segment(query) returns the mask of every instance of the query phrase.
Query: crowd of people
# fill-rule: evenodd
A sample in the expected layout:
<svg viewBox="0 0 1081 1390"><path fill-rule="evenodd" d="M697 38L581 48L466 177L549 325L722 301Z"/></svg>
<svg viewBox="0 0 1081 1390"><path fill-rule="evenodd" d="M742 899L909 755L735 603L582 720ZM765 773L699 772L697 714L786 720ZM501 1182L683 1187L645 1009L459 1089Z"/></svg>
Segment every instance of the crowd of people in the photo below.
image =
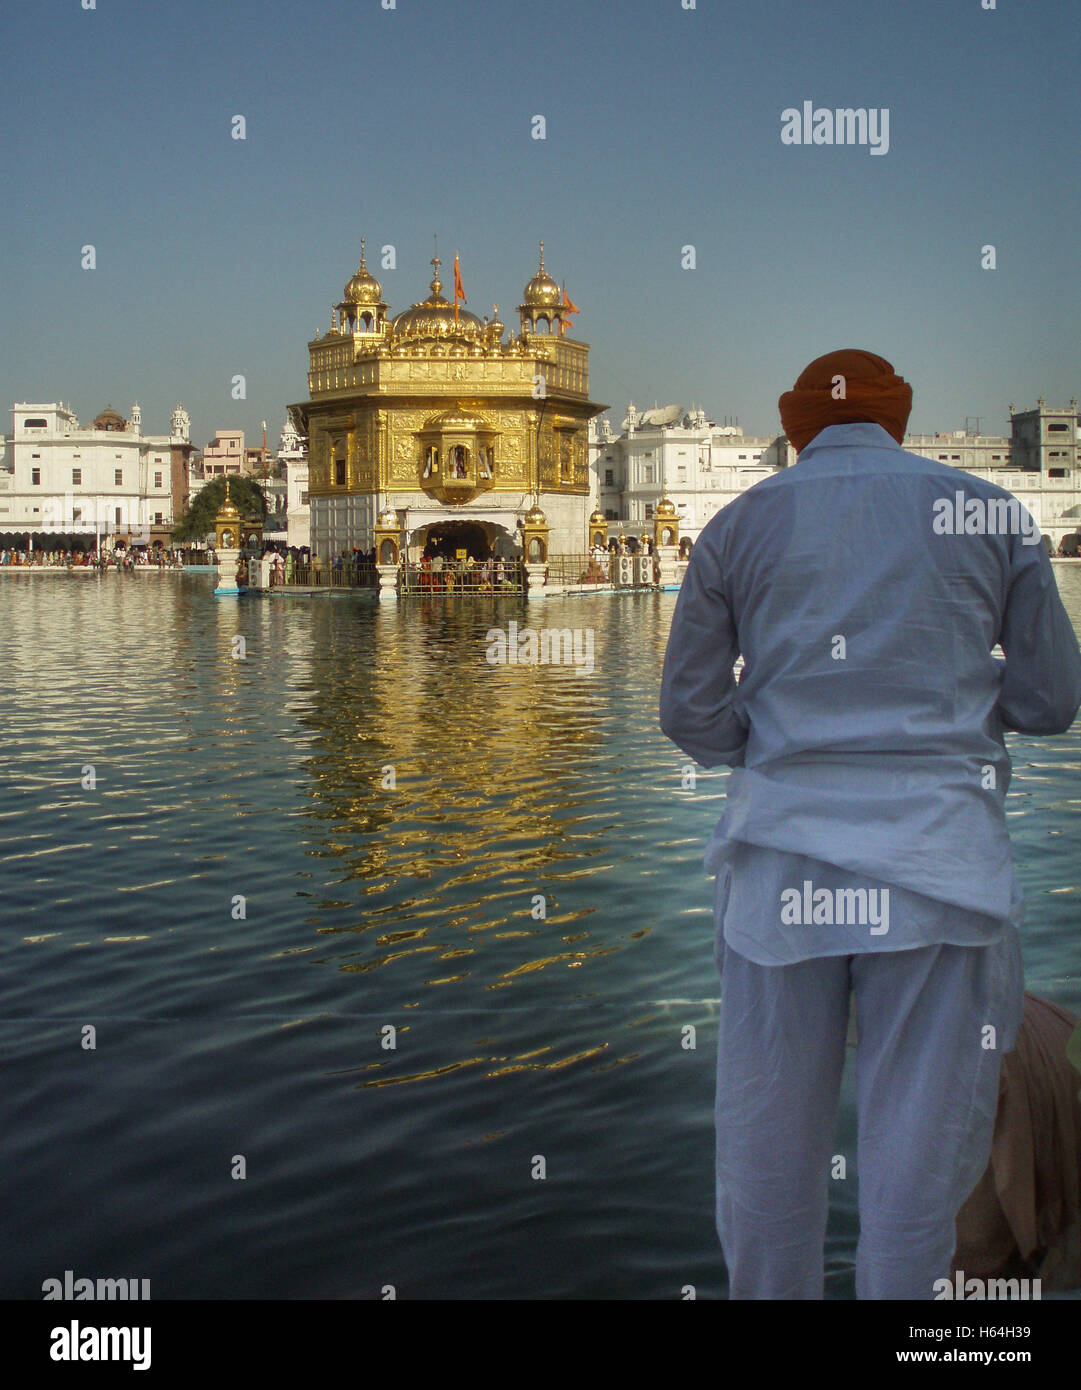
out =
<svg viewBox="0 0 1081 1390"><path fill-rule="evenodd" d="M413 572L422 591L452 591L456 589L484 592L520 588L520 561L497 556L480 559L469 557L448 557L437 551L424 553L419 563L407 566ZM403 559L402 564L404 569L408 563Z"/></svg>
<svg viewBox="0 0 1081 1390"><path fill-rule="evenodd" d="M104 571L113 568L119 572L130 572L136 569L178 569L183 567L183 558L180 551L158 547L154 549L117 547L113 550L92 551L66 550L20 550L12 548L0 549L0 566L64 570L89 568Z"/></svg>

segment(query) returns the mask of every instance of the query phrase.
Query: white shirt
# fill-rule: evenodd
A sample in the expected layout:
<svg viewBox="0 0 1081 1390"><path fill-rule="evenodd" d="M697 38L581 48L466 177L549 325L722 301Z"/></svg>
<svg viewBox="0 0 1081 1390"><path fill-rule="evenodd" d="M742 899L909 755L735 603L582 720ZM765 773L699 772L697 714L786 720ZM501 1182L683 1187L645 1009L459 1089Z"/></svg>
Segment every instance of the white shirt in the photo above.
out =
<svg viewBox="0 0 1081 1390"><path fill-rule="evenodd" d="M1066 731L1081 705L1081 654L1038 531L1003 534L939 534L948 499L954 517L1013 500L1002 488L945 465L907 453L877 424L828 426L800 454L797 464L756 484L707 523L695 547L676 605L662 676L661 728L680 748L705 766L730 765L725 810L707 848L706 868L725 876L718 914L732 948L766 964L865 950L893 950L945 941L967 944L993 940L1019 918L1021 897L1012 862L1003 806L1011 773L1002 730L1046 735ZM783 922L780 895L809 881L817 888L891 888L889 932L872 935L869 924ZM738 686L731 668L741 652L745 666ZM1005 661L990 654L1000 642Z"/></svg>

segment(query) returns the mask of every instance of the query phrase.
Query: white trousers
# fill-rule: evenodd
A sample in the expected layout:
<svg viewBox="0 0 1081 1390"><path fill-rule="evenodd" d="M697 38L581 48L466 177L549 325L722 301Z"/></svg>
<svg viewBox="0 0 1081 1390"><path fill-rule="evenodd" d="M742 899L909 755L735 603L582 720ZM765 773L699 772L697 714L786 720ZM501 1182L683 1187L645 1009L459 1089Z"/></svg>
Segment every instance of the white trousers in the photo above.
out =
<svg viewBox="0 0 1081 1390"><path fill-rule="evenodd" d="M854 992L859 1035L856 1050L857 1154L847 1156L847 1178L858 1180L860 1232L856 1261L856 1294L859 1299L932 1299L934 1280L947 1277L955 1245L955 1217L990 1160L1002 1054L1014 1046L1023 1006L1023 974L1016 928L1008 927L999 943L980 947L937 945L903 951L816 958L786 966L760 966L723 947L716 1097L717 1224L733 1299L822 1299L823 1254L840 1083L845 1056L850 991Z"/></svg>

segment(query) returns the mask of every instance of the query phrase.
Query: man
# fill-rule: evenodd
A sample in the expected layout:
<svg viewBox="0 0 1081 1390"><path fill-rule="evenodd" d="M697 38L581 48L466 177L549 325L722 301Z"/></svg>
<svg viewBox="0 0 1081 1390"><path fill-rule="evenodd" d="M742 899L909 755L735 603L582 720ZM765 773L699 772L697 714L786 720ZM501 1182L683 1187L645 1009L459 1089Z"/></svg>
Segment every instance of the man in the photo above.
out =
<svg viewBox="0 0 1081 1390"><path fill-rule="evenodd" d="M798 453L798 463L754 486L710 521L694 549L676 605L662 677L661 729L705 767L730 765L725 810L709 844L705 866L716 875L717 962L723 978L717 1068L717 1221L733 1298L821 1298L829 1187L840 1176L832 1148L851 991L858 1024L856 1162L861 1227L856 1266L856 1297L931 1299L935 1280L949 1275L957 1212L988 1163L1002 1054L1013 1046L1021 1014L1023 985L1018 940L1021 897L1011 860L1004 805L1011 770L1002 731L1052 735L1068 729L1081 703L1081 655L1033 519L1000 487L901 450L912 389L875 354L847 349L814 360L780 401L782 425ZM741 653L745 667L737 686L732 665Z"/></svg>

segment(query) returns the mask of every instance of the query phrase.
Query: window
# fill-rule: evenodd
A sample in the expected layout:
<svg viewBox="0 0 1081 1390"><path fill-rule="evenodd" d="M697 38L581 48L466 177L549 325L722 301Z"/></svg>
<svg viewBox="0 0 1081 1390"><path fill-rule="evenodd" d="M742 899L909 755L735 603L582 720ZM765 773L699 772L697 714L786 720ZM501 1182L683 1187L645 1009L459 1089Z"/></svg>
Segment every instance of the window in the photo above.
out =
<svg viewBox="0 0 1081 1390"><path fill-rule="evenodd" d="M654 481L654 467L651 463L643 466L643 481L651 485Z"/></svg>
<svg viewBox="0 0 1081 1390"><path fill-rule="evenodd" d="M952 455L951 457L951 461L959 461L960 459L960 455Z"/></svg>
<svg viewBox="0 0 1081 1390"><path fill-rule="evenodd" d="M1047 428L1049 432L1066 432L1068 428L1067 423L1056 422L1058 423L1048 423Z"/></svg>
<svg viewBox="0 0 1081 1390"><path fill-rule="evenodd" d="M300 491L300 505L305 506L309 505L309 495L308 491Z"/></svg>
<svg viewBox="0 0 1081 1390"><path fill-rule="evenodd" d="M79 507L74 507L72 515L74 523L82 520L82 509Z"/></svg>
<svg viewBox="0 0 1081 1390"><path fill-rule="evenodd" d="M677 481L686 481L687 473L685 464L677 464Z"/></svg>
<svg viewBox="0 0 1081 1390"><path fill-rule="evenodd" d="M40 485L41 479L41 472L40 467L34 467L31 471L31 479L32 485Z"/></svg>
<svg viewBox="0 0 1081 1390"><path fill-rule="evenodd" d="M339 458L335 462L335 483L340 486L344 485L346 480L346 465L344 459Z"/></svg>
<svg viewBox="0 0 1081 1390"><path fill-rule="evenodd" d="M122 524L122 508L118 506L115 509L115 524L119 525Z"/></svg>
<svg viewBox="0 0 1081 1390"><path fill-rule="evenodd" d="M79 486L82 482L82 472L81 467L73 467L72 472L72 482L73 486Z"/></svg>
<svg viewBox="0 0 1081 1390"><path fill-rule="evenodd" d="M119 469L114 469L114 486L121 486L123 479L123 470L118 468Z"/></svg>
<svg viewBox="0 0 1081 1390"><path fill-rule="evenodd" d="M29 418L24 420L24 429L47 429L48 425L48 421L43 418Z"/></svg>
<svg viewBox="0 0 1081 1390"><path fill-rule="evenodd" d="M159 512L154 513L154 525L161 525L163 522L163 513Z"/></svg>
<svg viewBox="0 0 1081 1390"><path fill-rule="evenodd" d="M605 486L614 486L614 469L605 469Z"/></svg>
<svg viewBox="0 0 1081 1390"><path fill-rule="evenodd" d="M154 487L160 487L163 485L162 481L163 475L161 471L156 471L154 477Z"/></svg>
<svg viewBox="0 0 1081 1390"><path fill-rule="evenodd" d="M645 520L649 520L653 519L653 504L646 504L645 511Z"/></svg>
<svg viewBox="0 0 1081 1390"><path fill-rule="evenodd" d="M1065 477L1069 476L1069 470L1065 468L1060 467L1049 469L1049 477Z"/></svg>

